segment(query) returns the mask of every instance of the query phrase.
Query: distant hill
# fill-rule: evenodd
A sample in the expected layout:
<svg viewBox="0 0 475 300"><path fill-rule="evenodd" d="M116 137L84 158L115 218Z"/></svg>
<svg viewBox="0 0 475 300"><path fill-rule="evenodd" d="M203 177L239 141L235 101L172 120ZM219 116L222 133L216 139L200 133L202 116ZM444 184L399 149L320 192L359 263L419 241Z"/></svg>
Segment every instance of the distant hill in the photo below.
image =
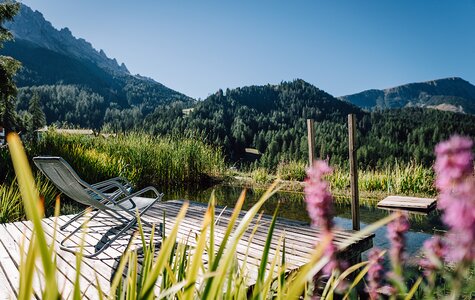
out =
<svg viewBox="0 0 475 300"><path fill-rule="evenodd" d="M74 37L68 28L57 30L43 16L40 12L34 11L27 6L22 4L19 13L12 22L5 25L14 34L15 41L6 43L4 49L0 49L0 54L11 56L22 62L23 67L16 78L17 84L20 88L19 103L20 108L25 106L32 90L39 92L42 96L42 105L46 106L46 100L54 102L58 106L54 107L55 113L47 114L47 121L70 123L74 120L74 125L87 126L100 126L103 122L108 109L122 110L137 112L145 116L154 110L156 106L178 101L192 102L192 99L161 84L149 78L130 74L124 63L120 64L114 59L109 58L102 50L98 51L86 40ZM101 97L97 109L94 120L88 119L89 115L85 115L74 109L78 104L79 98L58 99L58 94L50 93L52 91L64 90L69 88L76 90L71 95L78 95L78 90L84 94L93 95L93 98Z"/></svg>
<svg viewBox="0 0 475 300"><path fill-rule="evenodd" d="M332 164L346 165L348 155L347 114L352 113L357 115L358 138L358 156L360 168L371 168L398 163L416 162L431 165L433 161L433 150L436 143L455 133L475 137L475 116L413 107L375 112L366 112L354 105L336 98L301 79L288 82L283 82L277 85L251 86L232 89L220 90L194 106L193 110L183 111L183 107L175 105L163 107L146 117L143 123L144 129L154 134L178 134L189 133L206 138L209 142L221 147L230 160L236 162L246 161L246 148L257 149L262 155L257 164L275 169L282 162L295 160L306 161L308 156L306 119L311 118L315 120L316 157L329 158Z"/></svg>
<svg viewBox="0 0 475 300"><path fill-rule="evenodd" d="M269 165L276 163L279 158L278 153L287 152L289 159L291 154L300 157L306 152L306 135L299 134L306 131L306 119L311 118L319 122L338 122L344 124L348 113L355 113L360 117L364 114L360 108L336 98L301 79L283 83L276 85L250 86L233 89L220 90L197 104L192 111L188 111L186 115L178 108L165 109L150 115L146 118L144 126L154 134L164 134L172 132L197 131L207 138L210 142L223 147L226 153L233 159L238 159L243 156L246 147L257 148L269 161ZM333 137L335 142L340 139L340 134Z"/></svg>
<svg viewBox="0 0 475 300"><path fill-rule="evenodd" d="M475 114L475 86L459 77L454 77L417 83L412 83L382 90L369 90L354 94L341 97L344 100L354 104L362 108L371 110L378 109L387 109L409 107L420 107L472 114Z"/></svg>

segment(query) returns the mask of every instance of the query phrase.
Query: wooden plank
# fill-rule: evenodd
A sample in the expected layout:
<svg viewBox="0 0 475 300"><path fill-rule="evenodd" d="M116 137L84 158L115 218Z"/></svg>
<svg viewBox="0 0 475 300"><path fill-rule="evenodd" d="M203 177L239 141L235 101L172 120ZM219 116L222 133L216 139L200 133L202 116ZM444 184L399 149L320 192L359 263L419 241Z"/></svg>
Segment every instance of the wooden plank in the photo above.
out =
<svg viewBox="0 0 475 300"><path fill-rule="evenodd" d="M305 249L307 253L311 252L319 239L319 231L307 225L302 225L299 223L295 224L287 223L282 224L279 219L276 224L274 235L278 236L281 234L285 234L286 240L286 244L288 247L295 246L301 250ZM352 232L337 230L335 232L335 241L340 250L344 250L342 247L343 241L353 238L351 236ZM267 231L268 229L263 226L259 226L257 230L257 234L255 237L255 243L260 241L263 245L267 236ZM171 206L169 202L167 202L167 206L161 208L167 210L168 213L177 214L182 202L175 207ZM187 220L191 220L190 215L195 207L194 205L188 211L184 224L188 222ZM154 214L162 215L162 211L158 208L153 208L152 210ZM222 218L225 222L229 216L226 214L222 214ZM223 232L227 227L227 222L223 225ZM263 216L261 222L265 222L267 218ZM214 227L219 231L220 226ZM277 241L273 241L273 245L277 243ZM203 213L198 215L202 217ZM202 221L198 220L199 224ZM265 226L265 223L260 224ZM270 224L270 217L268 221Z"/></svg>
<svg viewBox="0 0 475 300"><path fill-rule="evenodd" d="M319 231L302 222L298 222L282 219L277 219L275 231L271 240L270 255L266 270L270 271L272 257L282 255L282 250L278 239L285 235L286 245L286 267L289 272L299 268L305 264L319 239ZM131 235L129 235L120 239L102 254L102 259L84 259L81 270L81 287L87 298L92 299L97 295L96 276L98 276L101 287L108 295L112 275ZM273 218L263 215L260 219L256 218L252 221L250 227L239 241L236 249L235 256L241 268L247 262L245 271L251 285L256 281L259 266L267 237L268 226ZM16 283L18 284L18 272L19 256L18 241L14 241L14 236L25 235L28 239L34 226L29 222L21 222L1 226L8 238L3 238L0 230L0 245L7 243L8 249L4 251L0 248L0 267L9 263L14 265L17 273ZM60 249L58 244L70 230L79 224L84 219L80 219L65 231L56 231L56 249L58 257L58 280L67 287L65 298L69 298L74 279L75 271L75 255ZM187 238L190 246L195 246L195 233L199 233L201 224L207 205L191 201L185 220L180 224L177 239L184 242ZM372 235L357 239L351 238L352 231L335 230L335 243L340 250L340 254L348 255L352 257L372 246ZM162 222L163 212L166 212L166 223L163 230L168 233L172 229L176 217L184 201L175 200L158 203L148 211L144 218L151 222ZM86 235L86 242L94 246L106 231L117 224L106 216L100 215L89 223L89 227L98 233ZM216 216L221 214L220 220L215 227L215 247L219 246L224 236L232 213L231 209L223 210L217 207ZM56 221L58 227L74 216L62 216L56 219L52 218L42 220L47 237L51 242ZM2 269L0 268L0 283L5 282L9 284L10 292L16 293L18 286L12 283L14 278L10 278L10 274L4 271L4 275L9 275L5 280L2 276ZM41 275L36 281L35 291L39 294L43 285ZM71 238L71 244L79 244L81 239L81 233ZM245 215L244 211L238 216L238 224ZM203 254L203 263L206 264L208 254ZM88 246L85 253L91 253L92 249Z"/></svg>
<svg viewBox="0 0 475 300"><path fill-rule="evenodd" d="M17 237L18 241L16 242L11 237L8 231L7 226L12 225L11 224L3 224L0 228L0 241L2 245L8 254L8 256L4 259L2 256L2 263L8 271L5 272L9 274L9 280L18 293L19 289L20 276L19 272L20 254L20 249L17 243L21 243L28 240L29 237L25 235ZM34 276L32 285L33 287L34 296L37 300L41 295L41 286L38 278Z"/></svg>
<svg viewBox="0 0 475 300"><path fill-rule="evenodd" d="M395 208L399 209L418 210L427 212L435 208L437 200L433 198L424 198L401 196L388 196L377 204L378 207Z"/></svg>
<svg viewBox="0 0 475 300"><path fill-rule="evenodd" d="M0 235L0 238L0 291L0 298L4 299L8 299L13 291L13 296L11 299L17 298L17 294L14 292L19 290L19 272L17 267L14 263L9 254L7 250L4 246ZM5 275L8 274L8 276Z"/></svg>
<svg viewBox="0 0 475 300"><path fill-rule="evenodd" d="M5 270L0 265L0 299L16 299L17 297L5 273Z"/></svg>

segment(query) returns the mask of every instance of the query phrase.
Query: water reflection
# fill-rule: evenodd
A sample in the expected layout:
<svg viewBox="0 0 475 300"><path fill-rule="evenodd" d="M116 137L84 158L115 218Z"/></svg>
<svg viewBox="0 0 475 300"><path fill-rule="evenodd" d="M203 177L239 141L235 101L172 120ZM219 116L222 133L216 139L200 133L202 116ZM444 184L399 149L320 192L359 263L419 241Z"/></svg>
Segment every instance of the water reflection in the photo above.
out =
<svg viewBox="0 0 475 300"><path fill-rule="evenodd" d="M165 200L180 199L184 199L206 203L209 201L212 191L214 190L218 205L233 208L243 188L221 184L202 190L190 187L179 190L165 191ZM411 229L407 235L407 242L409 255L417 254L417 250L421 247L424 241L432 236L437 230L444 230L438 211L434 211L427 215L410 214ZM264 204L263 209L265 214L273 214L279 202L281 202L278 217L294 220L310 222L305 208L304 197L302 193L288 192L278 192ZM361 206L360 210L361 228L387 216L390 212L386 210L379 209L375 207ZM338 227L344 229L351 229L352 224L351 217L351 206L342 204L335 204L335 222ZM247 210L255 204L265 191L260 189L247 189L246 200L242 209ZM387 249L389 246L386 236L386 228L384 227L377 230L375 234L374 245L378 247Z"/></svg>

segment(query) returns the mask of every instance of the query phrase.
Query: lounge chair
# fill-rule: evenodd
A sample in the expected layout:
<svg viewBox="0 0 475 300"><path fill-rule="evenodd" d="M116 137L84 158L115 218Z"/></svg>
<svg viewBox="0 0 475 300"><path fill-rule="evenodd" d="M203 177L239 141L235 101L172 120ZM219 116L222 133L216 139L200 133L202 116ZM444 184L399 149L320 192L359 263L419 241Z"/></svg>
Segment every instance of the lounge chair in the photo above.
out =
<svg viewBox="0 0 475 300"><path fill-rule="evenodd" d="M63 230L73 222L92 210L92 214L88 220L91 220L101 213L105 214L109 216L120 223L116 228L120 228L119 232L114 234L101 246L93 253L88 255L83 255L86 257L94 257L98 255L108 248L113 242L122 236L131 228L136 225L137 221L136 211L138 211L142 224L152 227L152 224L142 219L144 213L157 202L162 199L163 194L158 192L154 187L148 187L136 192L131 192L131 185L126 179L119 177L111 179L91 185L82 180L67 162L60 157L50 157L46 156L33 158L34 163L41 171L59 190L70 198L90 208L74 217L59 229ZM65 242L81 229L85 223L82 223L61 241L60 248L67 252L77 253L78 251L71 250L72 246L65 246ZM139 197L147 192L151 192L155 194L155 198L151 198Z"/></svg>

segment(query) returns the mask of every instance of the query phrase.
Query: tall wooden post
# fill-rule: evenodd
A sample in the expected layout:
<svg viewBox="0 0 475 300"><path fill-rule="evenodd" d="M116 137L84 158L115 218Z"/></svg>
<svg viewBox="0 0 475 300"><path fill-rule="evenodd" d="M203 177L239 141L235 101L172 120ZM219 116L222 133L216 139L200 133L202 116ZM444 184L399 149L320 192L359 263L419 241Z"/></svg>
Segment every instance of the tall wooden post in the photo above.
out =
<svg viewBox="0 0 475 300"><path fill-rule="evenodd" d="M312 119L307 119L308 137L308 142L309 162L309 166L312 166L315 159L314 155L315 153L315 135L314 120Z"/></svg>
<svg viewBox="0 0 475 300"><path fill-rule="evenodd" d="M353 230L360 230L360 222L359 203L358 180L357 166L356 143L356 118L354 114L348 114L348 124L349 146L350 175L351 197L351 204L352 218Z"/></svg>

